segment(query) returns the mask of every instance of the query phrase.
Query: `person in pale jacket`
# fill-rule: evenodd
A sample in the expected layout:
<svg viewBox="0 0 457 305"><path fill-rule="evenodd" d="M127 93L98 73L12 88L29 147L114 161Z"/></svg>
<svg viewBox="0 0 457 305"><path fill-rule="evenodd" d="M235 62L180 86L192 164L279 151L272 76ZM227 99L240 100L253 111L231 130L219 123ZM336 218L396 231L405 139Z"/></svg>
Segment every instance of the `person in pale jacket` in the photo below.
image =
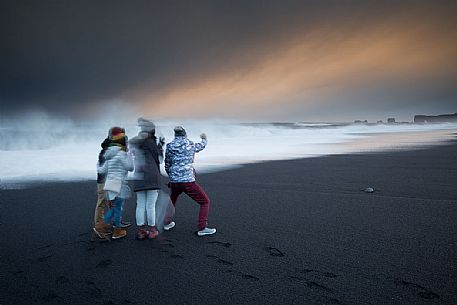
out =
<svg viewBox="0 0 457 305"><path fill-rule="evenodd" d="M198 223L198 230L197 235L200 236L210 235L216 233L216 228L207 228L207 223L210 204L210 200L203 189L195 180L195 171L193 165L195 153L202 151L205 147L207 143L207 137L203 132L199 137L203 140L199 143L194 143L187 138L187 134L183 127L179 126L174 128L175 137L172 142L167 144L165 158L165 169L169 177L171 191L170 198L174 207L177 200L181 193L185 193L200 205ZM169 230L175 226L175 222L169 217L165 222L164 230Z"/></svg>
<svg viewBox="0 0 457 305"><path fill-rule="evenodd" d="M137 197L136 218L138 229L136 238L140 240L156 238L159 233L156 227L156 204L158 199L160 187L162 181L162 177L160 173L160 161L163 157L163 145L165 140L162 136L157 143L157 139L155 135L155 126L153 122L139 117L138 122L140 129L139 135L129 141L130 147L133 152L134 156L135 169L133 177L134 182L133 187Z"/></svg>
<svg viewBox="0 0 457 305"><path fill-rule="evenodd" d="M111 130L112 137L108 148L104 156L106 161L98 167L98 172L106 175L104 190L106 191L106 196L109 203L109 208L104 217L104 221L106 228L113 220L115 227L111 238L116 239L124 237L127 233L125 229L122 228L121 219L122 207L125 200L131 196L131 192L126 179L128 172L133 170L133 160L131 154L127 152L127 139L124 128L114 127Z"/></svg>

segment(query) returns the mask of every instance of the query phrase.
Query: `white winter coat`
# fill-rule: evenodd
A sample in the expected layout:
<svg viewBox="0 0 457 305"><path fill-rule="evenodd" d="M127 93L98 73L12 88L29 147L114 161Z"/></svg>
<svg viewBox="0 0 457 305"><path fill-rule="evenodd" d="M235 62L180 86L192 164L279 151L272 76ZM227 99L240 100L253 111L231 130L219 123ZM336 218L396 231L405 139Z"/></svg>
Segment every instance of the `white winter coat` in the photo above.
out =
<svg viewBox="0 0 457 305"><path fill-rule="evenodd" d="M127 183L127 177L128 171L133 171L133 160L130 154L128 154L119 147L117 146L110 146L107 150L104 156L105 157L105 161L101 167L98 163L97 169L98 173L106 174L106 181L112 180L116 180L121 181L122 184L121 191L118 193L111 191L107 191L108 199L112 201L115 197L126 198L130 198L130 190Z"/></svg>

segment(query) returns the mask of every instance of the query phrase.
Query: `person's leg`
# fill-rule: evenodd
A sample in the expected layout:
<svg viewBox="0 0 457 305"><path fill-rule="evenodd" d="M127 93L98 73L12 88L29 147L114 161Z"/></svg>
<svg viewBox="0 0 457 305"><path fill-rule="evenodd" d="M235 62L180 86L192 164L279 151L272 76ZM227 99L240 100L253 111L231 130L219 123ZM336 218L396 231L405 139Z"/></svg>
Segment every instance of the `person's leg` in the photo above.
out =
<svg viewBox="0 0 457 305"><path fill-rule="evenodd" d="M105 202L105 191L103 190L104 186L104 183L98 183L97 186L97 200L94 217L94 227L98 224L103 221L103 218L106 205Z"/></svg>
<svg viewBox="0 0 457 305"><path fill-rule="evenodd" d="M127 235L127 231L121 228L121 220L122 206L124 203L124 199L122 198L116 197L113 201L113 205L114 205L113 209L114 219L114 225L117 227L113 230L113 234L112 238L115 239L121 238Z"/></svg>
<svg viewBox="0 0 457 305"><path fill-rule="evenodd" d="M146 191L138 191L140 192L136 192L137 199L136 216L136 221L138 228L137 234L136 237L138 240L143 240L145 239L147 235L146 226L145 211L146 207Z"/></svg>
<svg viewBox="0 0 457 305"><path fill-rule="evenodd" d="M123 220L122 215L124 206L122 203L121 210L121 217L120 221L122 229L123 228L127 228L131 226L131 222L125 221ZM123 204L124 202L126 200L123 200Z"/></svg>
<svg viewBox="0 0 457 305"><path fill-rule="evenodd" d="M205 228L207 224L209 209L210 205L210 201L208 197L204 191L202 187L195 182L187 183L186 182L184 191L186 194L200 205L199 215L198 222L198 229L201 230Z"/></svg>
<svg viewBox="0 0 457 305"><path fill-rule="evenodd" d="M111 224L112 219L114 215L114 210L113 201L111 201L111 206L108 206L108 208L104 216L104 220L105 224ZM107 200L109 199L104 198Z"/></svg>
<svg viewBox="0 0 457 305"><path fill-rule="evenodd" d="M113 200L114 208L113 206L114 219L114 223L116 227L113 231L112 239L118 239L126 236L127 234L126 230L124 230L121 226L121 216L124 199L117 197Z"/></svg>
<svg viewBox="0 0 457 305"><path fill-rule="evenodd" d="M159 190L150 190L146 191L146 206L147 222L149 226L155 226L156 210L156 203L158 198Z"/></svg>
<svg viewBox="0 0 457 305"><path fill-rule="evenodd" d="M137 199L136 214L136 220L137 226L142 226L146 224L145 222L145 218L146 198L146 191L138 191L140 192L136 192Z"/></svg>
<svg viewBox="0 0 457 305"><path fill-rule="evenodd" d="M179 196L183 191L183 183L170 183L170 198L173 205L175 208L177 200ZM165 223L165 225L169 224L172 222L172 218L171 216L167 216L164 223Z"/></svg>
<svg viewBox="0 0 457 305"><path fill-rule="evenodd" d="M113 201L114 206L113 208L114 220L114 224L117 228L121 228L121 219L122 207L124 199L120 198L121 197L116 197Z"/></svg>
<svg viewBox="0 0 457 305"><path fill-rule="evenodd" d="M171 183L170 186L171 191L170 198L173 205L174 207L176 204L176 202L180 194L183 192L182 183Z"/></svg>
<svg viewBox="0 0 457 305"><path fill-rule="evenodd" d="M159 233L155 225L156 212L155 209L159 191L157 190L149 190L145 193L147 193L146 198L147 220L148 224L148 238L151 239L156 238Z"/></svg>

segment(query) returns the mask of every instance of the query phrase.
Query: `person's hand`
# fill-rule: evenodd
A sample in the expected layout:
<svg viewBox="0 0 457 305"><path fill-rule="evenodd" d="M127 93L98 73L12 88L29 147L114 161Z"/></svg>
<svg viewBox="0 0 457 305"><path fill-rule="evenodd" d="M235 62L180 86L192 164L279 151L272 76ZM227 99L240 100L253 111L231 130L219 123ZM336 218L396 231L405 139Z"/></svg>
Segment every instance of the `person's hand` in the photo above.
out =
<svg viewBox="0 0 457 305"><path fill-rule="evenodd" d="M159 137L159 144L161 144L163 146L165 143L165 138L163 137Z"/></svg>
<svg viewBox="0 0 457 305"><path fill-rule="evenodd" d="M200 136L201 139L206 140L207 140L207 135L204 133L203 132Z"/></svg>

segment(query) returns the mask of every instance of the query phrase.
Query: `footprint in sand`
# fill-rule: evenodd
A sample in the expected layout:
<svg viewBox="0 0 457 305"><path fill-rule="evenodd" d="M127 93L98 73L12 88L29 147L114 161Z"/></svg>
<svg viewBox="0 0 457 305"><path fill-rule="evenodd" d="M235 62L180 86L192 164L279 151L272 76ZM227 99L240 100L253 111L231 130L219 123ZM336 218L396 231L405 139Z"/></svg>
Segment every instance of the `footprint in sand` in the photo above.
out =
<svg viewBox="0 0 457 305"><path fill-rule="evenodd" d="M331 272L323 272L318 270L310 269L303 269L299 271L302 273L306 273L304 274L313 273L314 273L325 276L325 277L330 278L336 278L337 276L337 275Z"/></svg>
<svg viewBox="0 0 457 305"><path fill-rule="evenodd" d="M63 298L59 296L53 291L49 291L45 296L41 297L41 300L47 302L55 301L56 300L63 301Z"/></svg>
<svg viewBox="0 0 457 305"><path fill-rule="evenodd" d="M330 304L338 305L342 305L344 304L341 300L334 298L323 297L325 298L325 303Z"/></svg>
<svg viewBox="0 0 457 305"><path fill-rule="evenodd" d="M217 262L222 264L225 265L230 265L230 266L234 264L232 262L221 259L218 259Z"/></svg>
<svg viewBox="0 0 457 305"><path fill-rule="evenodd" d="M53 244L48 244L44 246L42 246L37 248L37 250L43 250L51 247L55 245Z"/></svg>
<svg viewBox="0 0 457 305"><path fill-rule="evenodd" d="M232 244L227 242L215 241L206 242L209 244L214 244L222 246L226 248L228 248L232 246Z"/></svg>
<svg viewBox="0 0 457 305"><path fill-rule="evenodd" d="M101 291L94 282L90 281L86 281L87 286L88 284L90 294L94 297L96 298L100 298L102 297L102 293Z"/></svg>
<svg viewBox="0 0 457 305"><path fill-rule="evenodd" d="M241 278L249 280L254 280L256 281L260 279L250 274L246 274L242 272L230 269L227 269L222 271L225 273L231 273L241 277ZM215 255L206 255L206 257L213 259L215 259L217 263L227 266L232 266L234 265L232 262L222 259Z"/></svg>
<svg viewBox="0 0 457 305"><path fill-rule="evenodd" d="M249 274L242 273L242 272L230 269L226 270L225 269L224 273L231 273L236 275L239 276L244 279L258 281L259 279L259 278Z"/></svg>
<svg viewBox="0 0 457 305"><path fill-rule="evenodd" d="M69 279L64 276L60 276L54 281L58 284L62 284L69 283L70 281Z"/></svg>
<svg viewBox="0 0 457 305"><path fill-rule="evenodd" d="M216 259L217 262L224 265L231 265L229 266L233 265L233 263L229 261L222 259L217 256L213 255L206 255L206 257Z"/></svg>
<svg viewBox="0 0 457 305"><path fill-rule="evenodd" d="M254 280L256 281L260 279L256 277L248 274L241 274L241 277L245 279Z"/></svg>
<svg viewBox="0 0 457 305"><path fill-rule="evenodd" d="M181 259L183 259L185 258L181 255L177 254L173 254L169 256L172 258Z"/></svg>
<svg viewBox="0 0 457 305"><path fill-rule="evenodd" d="M409 282L402 280L397 281L404 286L407 287L413 288L421 298L426 299L439 299L440 297L439 295L426 288L422 286L412 282Z"/></svg>
<svg viewBox="0 0 457 305"><path fill-rule="evenodd" d="M47 255L49 256L44 256L37 259L38 262L44 262L48 260L48 259L52 257L52 255Z"/></svg>
<svg viewBox="0 0 457 305"><path fill-rule="evenodd" d="M107 259L100 261L96 266L96 268L106 268L110 265L112 264L112 260L108 259Z"/></svg>
<svg viewBox="0 0 457 305"><path fill-rule="evenodd" d="M166 247L172 248L176 247L172 244L172 240L165 238L160 238L162 239L158 239L160 245Z"/></svg>
<svg viewBox="0 0 457 305"><path fill-rule="evenodd" d="M304 278L299 277L295 276L290 276L291 279L298 281L302 283L307 287L313 289L315 288L316 289L328 292L330 292L333 290L328 287L314 281L310 281Z"/></svg>
<svg viewBox="0 0 457 305"><path fill-rule="evenodd" d="M286 255L283 252L278 249L274 247L267 247L266 249L269 253L272 256L279 257L283 257Z"/></svg>

